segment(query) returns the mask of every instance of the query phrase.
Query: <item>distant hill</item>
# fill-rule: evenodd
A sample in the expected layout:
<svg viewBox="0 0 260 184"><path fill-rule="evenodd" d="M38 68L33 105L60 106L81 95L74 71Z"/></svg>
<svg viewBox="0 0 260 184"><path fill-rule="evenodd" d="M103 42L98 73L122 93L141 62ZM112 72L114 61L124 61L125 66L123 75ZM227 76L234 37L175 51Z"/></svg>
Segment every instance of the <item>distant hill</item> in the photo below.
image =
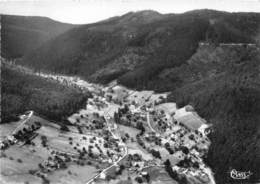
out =
<svg viewBox="0 0 260 184"><path fill-rule="evenodd" d="M260 117L260 83L260 65L259 47L260 13L231 13L208 10L197 10L179 14L162 14L152 11L131 12L122 16L112 18L98 23L79 26L46 42L40 47L24 56L19 62L35 69L80 76L91 81L102 83L106 83L117 78L122 85L137 89L150 89L158 91L170 91L171 95L168 100L176 102L179 107L191 103L202 117L203 116L208 122L213 124L214 131L210 136L212 143L206 161L212 168L218 183L231 183L228 171L233 168L242 171L250 171L254 173L249 182L260 179L259 167L260 163L259 153Z"/></svg>
<svg viewBox="0 0 260 184"><path fill-rule="evenodd" d="M1 44L1 56L8 59L13 58L18 58L22 56L29 51L31 51L40 45L44 42L76 26L74 25L68 24L55 21L51 19L43 17L25 16L1 15Z"/></svg>
<svg viewBox="0 0 260 184"><path fill-rule="evenodd" d="M165 87L165 84L160 82L159 74L163 69L178 67L182 66L196 51L199 42L204 41L216 44L224 42L228 43L232 42L255 43L257 39L260 22L260 14L254 13L231 13L208 10L197 10L188 12L181 14L159 14L158 12L150 11L131 12L124 15L93 24L82 25L67 32L47 42L37 49L25 55L20 63L33 67L39 70L46 70L60 73L78 75L95 82L106 83L118 78L119 82L129 87L140 89L147 88L163 91L171 90L171 87ZM173 86L173 82L167 86Z"/></svg>

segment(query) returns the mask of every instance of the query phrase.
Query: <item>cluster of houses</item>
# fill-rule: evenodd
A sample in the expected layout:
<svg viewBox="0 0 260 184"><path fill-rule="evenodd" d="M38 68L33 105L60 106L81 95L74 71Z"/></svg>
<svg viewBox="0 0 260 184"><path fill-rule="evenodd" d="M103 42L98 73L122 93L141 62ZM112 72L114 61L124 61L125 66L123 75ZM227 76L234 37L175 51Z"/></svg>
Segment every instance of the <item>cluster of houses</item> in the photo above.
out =
<svg viewBox="0 0 260 184"><path fill-rule="evenodd" d="M137 142L150 153L157 158L160 158L156 164L161 165L168 158L174 165L173 169L180 173L185 174L189 176L202 178L207 176L204 171L204 164L201 158L206 154L209 146L210 146L210 142L207 136L210 133L211 127L205 120L198 116L198 115L191 106L186 106L177 110L176 106L171 109L167 109L167 107L175 106L171 104L167 104L166 107L160 108L156 108L157 106L162 105L160 102L152 103L148 97L143 98L143 100L136 100L133 98L125 98L119 99L124 102L115 114L114 117L116 123L140 129L140 126L147 130L143 135L138 135ZM109 90L110 96L109 100L116 100L116 95L112 93L120 89L113 87L115 88ZM149 130L146 113L149 112L153 128L153 130ZM189 167L185 168L175 164L182 163L183 160L190 163ZM146 163L144 160L137 164L141 168L145 167ZM125 95L126 92L121 90L120 93L121 97ZM165 149L168 154L162 153L160 152Z"/></svg>
<svg viewBox="0 0 260 184"><path fill-rule="evenodd" d="M204 170L206 166L201 158L207 153L210 142L207 136L210 132L211 126L195 112L191 106L186 106L177 110L176 104L172 103L166 103L167 94L155 94L151 91L133 91L119 85L115 84L103 88L99 86L90 84L78 78L59 76L45 75L51 80L55 80L66 85L74 86L83 90L92 91L92 98L88 98L86 108L74 114L68 118L69 122L78 129L79 134L91 135L80 141L67 140L72 148L76 150L77 154L70 154L53 150L51 152L51 156L45 161L39 165L41 173L50 172L54 170L67 167L66 163L71 162L84 163L89 159L94 160L104 162L112 164L118 161L126 151L122 140L114 137L117 129L116 123L140 130L134 140L147 153L151 155L153 159L147 160L140 154L129 154L121 163L130 170L137 172L136 179L138 183L142 181L149 182L149 173L143 171L144 168L151 166L161 166L168 159L173 165L172 169L178 173L193 176L206 177ZM26 124L0 143L0 148L5 149L10 145L14 144L20 141L24 142L29 141L36 135L35 131L41 127L40 123L35 122Z"/></svg>
<svg viewBox="0 0 260 184"><path fill-rule="evenodd" d="M25 123L13 132L12 133L12 134L7 136L1 141L0 142L0 149L3 150L7 149L10 145L13 145L19 142L29 143L35 136L37 136L36 130L37 130L41 127L41 123L36 121L37 122L31 122Z"/></svg>

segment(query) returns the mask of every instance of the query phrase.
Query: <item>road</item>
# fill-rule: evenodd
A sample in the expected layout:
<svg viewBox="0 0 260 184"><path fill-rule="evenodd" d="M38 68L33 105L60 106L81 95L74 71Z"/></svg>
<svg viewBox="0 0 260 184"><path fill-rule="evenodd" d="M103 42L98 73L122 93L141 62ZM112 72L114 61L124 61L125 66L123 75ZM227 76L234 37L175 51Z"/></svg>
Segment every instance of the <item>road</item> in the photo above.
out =
<svg viewBox="0 0 260 184"><path fill-rule="evenodd" d="M120 157L119 158L118 160L113 163L113 164L106 168L101 172L96 175L90 180L86 183L88 184L93 183L95 179L100 177L101 174L106 172L108 170L114 166L116 166L120 161L126 157L128 153L127 146L122 142L121 138L116 135L113 131L109 125L109 121L110 117L105 115L105 120L109 130L114 138L120 140L120 145L123 145L124 149L124 155ZM74 84L80 87L85 87L83 88L89 89L89 88L92 84L91 85L87 83L83 85L79 85L78 83L74 81L69 81L71 80L63 76L58 76L60 80L61 79L67 80L70 82L66 82L66 85L73 84ZM19 126L11 133L13 134L18 130L30 119L34 112L33 111L29 111L29 113L25 119L23 119ZM204 169L205 173L207 173L210 179L211 183L211 184L215 184L214 176L210 168L206 167ZM151 125L149 112L146 112L147 119L147 123L152 132L156 132L156 131ZM21 70L24 70L24 72L32 74L34 74L33 71L27 69L27 68L19 66ZM54 75L48 75L40 74L41 77L49 78L54 76ZM62 81L58 81L62 84L64 83ZM53 78L53 79L54 80L56 78ZM55 76L56 77L57 80L57 76ZM134 93L134 92L135 91L131 92Z"/></svg>
<svg viewBox="0 0 260 184"><path fill-rule="evenodd" d="M29 111L29 113L26 118L22 121L20 125L17 127L16 128L12 133L12 135L14 135L16 131L20 129L32 116L34 112L33 111Z"/></svg>
<svg viewBox="0 0 260 184"><path fill-rule="evenodd" d="M147 117L147 123L149 127L152 131L152 132L156 132L155 129L154 130L150 123L150 115L148 111L147 111L146 115Z"/></svg>
<svg viewBox="0 0 260 184"><path fill-rule="evenodd" d="M104 116L108 129L112 135L114 139L119 139L119 145L123 145L124 149L124 155L121 157L110 166L106 168L101 172L96 175L91 179L87 182L85 183L87 184L91 184L95 179L99 178L101 174L105 174L107 170L108 170L113 167L118 165L118 163L122 160L128 155L128 151L127 147L123 141L122 141L121 137L119 137L115 134L114 133L111 128L109 124L109 121L111 117L106 113L104 113Z"/></svg>
<svg viewBox="0 0 260 184"><path fill-rule="evenodd" d="M206 174L208 175L210 182L210 184L216 184L215 181L214 176L212 170L208 167L204 167L203 169ZM156 133L157 133L155 129L151 126L150 121L150 116L148 110L146 114L147 118L147 123L149 127L151 130L152 131Z"/></svg>

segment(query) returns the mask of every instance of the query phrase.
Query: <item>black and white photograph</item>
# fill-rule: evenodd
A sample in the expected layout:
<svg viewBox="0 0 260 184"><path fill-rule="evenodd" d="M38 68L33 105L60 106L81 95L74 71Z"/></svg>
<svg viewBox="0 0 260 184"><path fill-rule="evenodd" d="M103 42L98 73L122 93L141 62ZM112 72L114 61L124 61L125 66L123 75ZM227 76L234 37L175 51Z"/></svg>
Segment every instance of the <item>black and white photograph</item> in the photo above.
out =
<svg viewBox="0 0 260 184"><path fill-rule="evenodd" d="M0 90L0 184L260 184L260 0L0 0Z"/></svg>

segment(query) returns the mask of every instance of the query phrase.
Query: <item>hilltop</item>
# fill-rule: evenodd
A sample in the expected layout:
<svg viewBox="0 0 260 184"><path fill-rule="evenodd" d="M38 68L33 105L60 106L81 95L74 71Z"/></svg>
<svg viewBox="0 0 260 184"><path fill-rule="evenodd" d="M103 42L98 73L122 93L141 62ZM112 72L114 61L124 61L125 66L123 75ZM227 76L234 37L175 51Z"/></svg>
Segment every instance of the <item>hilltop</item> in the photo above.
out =
<svg viewBox="0 0 260 184"><path fill-rule="evenodd" d="M117 79L118 83L132 89L143 90L151 90L170 93L167 101L177 103L178 109L190 103L201 116L211 124L214 131L209 136L211 143L208 154L202 159L213 169L217 183L224 183L231 182L228 173L231 169L254 172L249 182L253 182L260 177L258 166L260 165L259 150L260 95L260 75L259 37L260 13L232 13L209 10L196 10L180 14L162 14L152 11L131 12L121 16L111 18L97 23L78 26L67 31L44 43L36 49L29 52L15 62L32 68L37 72L46 71L56 74L77 75L88 81L105 84ZM7 94L17 90L17 86L13 86L12 91L6 91ZM13 76L6 80L12 81ZM11 76L5 73L2 75ZM12 84L7 82L7 86Z"/></svg>
<svg viewBox="0 0 260 184"><path fill-rule="evenodd" d="M254 13L231 13L208 10L199 10L178 14L162 14L152 11L131 12L121 16L113 18L93 24L82 25L67 32L45 43L40 47L24 56L20 63L34 68L38 70L46 70L58 73L77 75L94 82L101 83L107 83L117 78L120 83L126 86L139 89L148 88L162 91L166 91L170 89L159 82L159 73L166 68L178 67L182 65L196 52L199 42L204 41L210 42L216 44L223 43L257 43L258 28L260 21L260 14Z"/></svg>
<svg viewBox="0 0 260 184"><path fill-rule="evenodd" d="M72 28L76 26L76 25L58 22L51 19L45 17L27 16L3 15L1 15L1 39L2 37L1 44L2 44L1 51L1 57L10 59L22 57L26 53L34 49L39 46L43 43Z"/></svg>

